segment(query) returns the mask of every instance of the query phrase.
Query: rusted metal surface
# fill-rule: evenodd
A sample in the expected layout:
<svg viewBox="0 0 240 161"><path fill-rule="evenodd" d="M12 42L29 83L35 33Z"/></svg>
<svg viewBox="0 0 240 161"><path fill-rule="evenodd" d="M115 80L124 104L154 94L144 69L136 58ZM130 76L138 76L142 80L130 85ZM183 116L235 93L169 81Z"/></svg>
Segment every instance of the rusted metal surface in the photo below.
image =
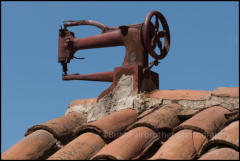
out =
<svg viewBox="0 0 240 161"><path fill-rule="evenodd" d="M90 20L82 20L76 21L68 20L63 22L66 24L64 24L64 29L67 29L67 27L75 26L86 25L90 25L95 26L102 30L103 31L108 30L108 28L110 28L105 25L96 21ZM65 23L66 22L70 22L69 23Z"/></svg>
<svg viewBox="0 0 240 161"><path fill-rule="evenodd" d="M48 160L85 160L89 159L95 154L106 144L104 140L97 134L91 132L87 132L79 136L75 139L59 150L47 159Z"/></svg>
<svg viewBox="0 0 240 161"><path fill-rule="evenodd" d="M46 157L52 154L56 151L55 146L57 142L57 141L53 136L52 134L44 130L38 130L34 132L27 136L19 142L6 151L1 155L1 159L6 160L28 160L47 159L44 157Z"/></svg>
<svg viewBox="0 0 240 161"><path fill-rule="evenodd" d="M41 124L33 126L34 127L29 128L25 134L26 137L35 131L41 129L43 129L49 132L56 138L62 142L63 144L70 141L73 137L72 134L75 128L78 127L79 127L86 123L86 116L79 112L72 112L59 118L57 118Z"/></svg>
<svg viewBox="0 0 240 161"><path fill-rule="evenodd" d="M200 132L206 136L206 137L211 138L215 135L223 128L224 128L224 125L227 121L226 117L225 119L225 114L230 113L230 111L220 106L213 106L202 111L186 121L181 124L172 131L176 132L183 129L191 129Z"/></svg>
<svg viewBox="0 0 240 161"><path fill-rule="evenodd" d="M95 160L104 159L125 160L132 160L139 159L153 144L155 142L158 140L158 135L152 130L146 127L138 127L126 133L117 139L107 145L100 150L95 156L90 159Z"/></svg>
<svg viewBox="0 0 240 161"><path fill-rule="evenodd" d="M90 74L78 74L64 75L62 76L63 80L84 80L93 81L97 81L112 82L113 80L113 71L109 72L105 72Z"/></svg>
<svg viewBox="0 0 240 161"><path fill-rule="evenodd" d="M58 55L58 62L62 64L63 69L63 73L62 80L83 80L102 81L106 81L113 82L114 85L118 79L113 77L117 76L117 74L112 74L118 71L112 71L112 73L106 73L106 72L91 74L67 75L67 64L70 63L71 59L75 58L74 55L77 50L96 48L108 47L117 46L125 46L126 50L125 58L121 67L118 68L127 68L130 66L135 66L141 70L134 70L134 76L137 76L138 84L135 89L135 92L138 92L147 90L147 91L159 88L157 74L151 74L155 72L150 71L153 65L158 65L157 60L162 59L166 56L169 50L170 42L170 35L168 25L166 20L160 12L156 11L151 11L147 16L144 22L145 23L141 23L129 25L123 25L116 27L109 27L101 23L95 21L89 20L69 21L65 21L64 28L59 30ZM99 28L103 31L101 34L83 38L77 38L73 35L75 34L66 28L76 26L80 26L82 25L91 25ZM149 79L149 74L153 83L152 85L156 88L148 87L143 87L144 82L145 78ZM148 58L148 52L153 58L157 59L149 65ZM162 54L158 55L153 51L157 44ZM157 16L157 20L154 26L150 21L153 16ZM160 38L164 38L164 49L161 46ZM159 20L163 27L163 31L158 31L159 27ZM107 92L103 92L100 96L101 97ZM121 72L121 75L126 74L125 72ZM155 75L152 78L151 75ZM109 88L109 90L113 88Z"/></svg>
<svg viewBox="0 0 240 161"><path fill-rule="evenodd" d="M192 131L194 130L190 130L186 129L188 130L182 130L178 132L169 138L160 148L154 155L150 160L191 160L196 158L202 147L208 140L204 135L198 132Z"/></svg>
<svg viewBox="0 0 240 161"><path fill-rule="evenodd" d="M152 62L151 62L149 66L144 68L143 71L144 74L145 72L145 71L149 70L154 66L156 66L160 63L156 60Z"/></svg>
<svg viewBox="0 0 240 161"><path fill-rule="evenodd" d="M109 33L104 33L100 35L95 35L90 37L84 38L74 39L73 42L73 52L74 52L81 49L83 49L100 48L105 47L122 46L123 44L122 38L122 34L120 30L115 30L117 31L107 32Z"/></svg>
<svg viewBox="0 0 240 161"><path fill-rule="evenodd" d="M122 110L121 110L105 117L99 120L89 123L88 124L78 128L76 128L75 133L75 135L78 135L83 132L86 131L92 130L98 133L106 139L113 139L119 137L121 133L124 129L135 121L136 121L138 115L136 111L131 109L124 109Z"/></svg>

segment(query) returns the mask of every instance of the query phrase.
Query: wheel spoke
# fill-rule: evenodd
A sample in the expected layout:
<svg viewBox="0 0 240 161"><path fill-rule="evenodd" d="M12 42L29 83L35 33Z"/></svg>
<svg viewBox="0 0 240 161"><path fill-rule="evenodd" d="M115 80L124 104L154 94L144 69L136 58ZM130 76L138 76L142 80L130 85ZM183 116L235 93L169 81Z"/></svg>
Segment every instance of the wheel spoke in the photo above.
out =
<svg viewBox="0 0 240 161"><path fill-rule="evenodd" d="M162 37L166 36L166 32L165 31L161 31L159 32L158 32L157 36L158 38L162 38Z"/></svg>
<svg viewBox="0 0 240 161"><path fill-rule="evenodd" d="M157 38L154 36L151 41L151 46L154 50L156 48Z"/></svg>
<svg viewBox="0 0 240 161"><path fill-rule="evenodd" d="M159 24L157 16L155 16L155 31L157 32L159 28Z"/></svg>
<svg viewBox="0 0 240 161"><path fill-rule="evenodd" d="M162 43L160 39L157 39L158 49L159 47L161 54L163 50L162 47Z"/></svg>

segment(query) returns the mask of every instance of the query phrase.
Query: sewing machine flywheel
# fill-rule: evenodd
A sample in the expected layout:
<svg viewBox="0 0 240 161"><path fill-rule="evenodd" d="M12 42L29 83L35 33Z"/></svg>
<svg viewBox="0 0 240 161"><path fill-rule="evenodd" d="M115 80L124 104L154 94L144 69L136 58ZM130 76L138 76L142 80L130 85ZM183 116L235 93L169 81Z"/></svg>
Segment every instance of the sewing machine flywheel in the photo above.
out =
<svg viewBox="0 0 240 161"><path fill-rule="evenodd" d="M142 30L142 34L144 45L145 46L152 57L158 60L163 59L167 54L169 50L170 44L170 33L169 28L167 22L165 18L160 12L156 11L152 11L148 13L145 19ZM156 46L157 45L160 51L160 52L159 56L154 50ZM159 31L159 19L163 29L162 31ZM151 20L155 15L155 24L152 23ZM162 38L164 38L164 46L162 47L161 37Z"/></svg>

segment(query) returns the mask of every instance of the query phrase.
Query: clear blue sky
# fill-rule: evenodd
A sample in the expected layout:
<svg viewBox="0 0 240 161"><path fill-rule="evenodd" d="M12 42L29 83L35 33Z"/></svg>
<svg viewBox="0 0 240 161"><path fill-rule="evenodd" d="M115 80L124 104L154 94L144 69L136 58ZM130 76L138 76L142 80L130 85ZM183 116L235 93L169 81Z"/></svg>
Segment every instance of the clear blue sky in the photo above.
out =
<svg viewBox="0 0 240 161"><path fill-rule="evenodd" d="M1 95L2 99L1 108L1 153L22 139L26 130L33 125L41 123L64 115L69 103L73 100L96 97L112 83L80 81L70 81L64 82L61 78L62 73L60 64L57 62L58 46L58 30L60 25L63 20L74 20L89 19L98 21L108 26L115 26L139 23L143 22L148 12L152 10L159 10L166 18L170 27L171 37L171 45L169 53L166 58L162 60L159 66L152 69L159 73L160 85L160 89L182 89L205 90L212 90L219 86L234 87L239 86L238 78L239 56L239 15L238 2L2 2L1 25L1 38L2 42L1 55L1 88ZM77 52L75 56L81 56L87 58L81 61L73 60L69 66L69 73L91 73L109 71L122 64L125 53L124 47L101 48L100 49L82 50ZM99 34L100 30L90 26L72 27L71 29L79 38Z"/></svg>

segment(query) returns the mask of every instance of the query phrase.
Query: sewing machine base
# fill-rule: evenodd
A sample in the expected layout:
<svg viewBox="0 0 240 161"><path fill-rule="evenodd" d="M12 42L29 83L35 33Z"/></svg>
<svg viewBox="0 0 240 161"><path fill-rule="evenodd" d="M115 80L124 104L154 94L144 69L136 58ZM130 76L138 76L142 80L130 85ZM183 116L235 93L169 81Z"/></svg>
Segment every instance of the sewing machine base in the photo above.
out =
<svg viewBox="0 0 240 161"><path fill-rule="evenodd" d="M144 92L148 92L157 89L159 89L159 79L158 74L150 70L146 71L143 75L143 67L139 65L130 65L128 66L116 67L114 71L113 72L113 82L111 86L105 90L98 96L98 100L100 99L110 92L114 90L114 89L117 85L120 79L123 75L132 75L133 79L133 91L136 93Z"/></svg>

